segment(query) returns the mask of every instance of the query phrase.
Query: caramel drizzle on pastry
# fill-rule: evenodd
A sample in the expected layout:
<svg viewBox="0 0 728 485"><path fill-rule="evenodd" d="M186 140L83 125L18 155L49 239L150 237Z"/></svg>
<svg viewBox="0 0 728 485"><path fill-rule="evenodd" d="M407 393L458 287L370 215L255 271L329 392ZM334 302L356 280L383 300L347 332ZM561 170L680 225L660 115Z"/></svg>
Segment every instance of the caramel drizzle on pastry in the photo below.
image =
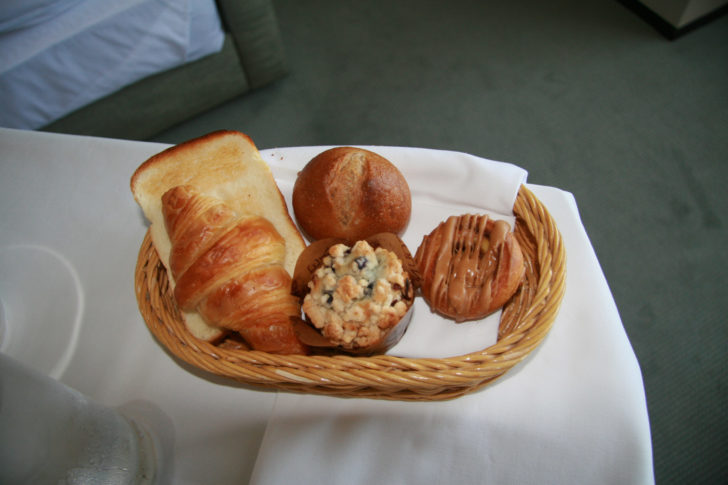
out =
<svg viewBox="0 0 728 485"><path fill-rule="evenodd" d="M514 291L502 287L507 285L508 273L512 271L520 271L519 280L523 273L520 248L516 248L516 267L512 263L515 241L510 232L510 225L504 221L491 219L486 215L464 215L450 217L425 238L416 255L416 261L424 279L422 286L423 295L433 309L459 321L483 317L504 304ZM519 270L518 259L522 265ZM504 291L511 293L504 296Z"/></svg>

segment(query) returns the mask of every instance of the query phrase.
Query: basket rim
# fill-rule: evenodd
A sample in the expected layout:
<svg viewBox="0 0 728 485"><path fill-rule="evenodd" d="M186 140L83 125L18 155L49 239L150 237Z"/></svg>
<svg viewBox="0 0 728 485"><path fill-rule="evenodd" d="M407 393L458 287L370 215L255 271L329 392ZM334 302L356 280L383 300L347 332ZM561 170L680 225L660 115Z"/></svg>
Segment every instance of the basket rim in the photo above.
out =
<svg viewBox="0 0 728 485"><path fill-rule="evenodd" d="M144 276L162 264L147 257L149 250L156 256L148 230L140 249L135 272L135 287L139 308L150 331L164 347L177 357L198 368L253 385L308 392L394 399L445 399L473 391L502 376L539 346L551 329L559 309L565 289L565 250L561 234L547 209L526 186L521 185L514 206L516 229L534 240L538 269L533 301L520 322L526 321L518 330L499 337L497 342L481 350L447 358L423 357L406 357L385 354L369 356L357 356L344 354L328 355L277 355L255 350L229 350L195 338L181 321L172 324L181 326L172 331L157 313L159 306L147 291L148 278ZM441 384L442 379L455 381ZM327 372L323 378L318 372Z"/></svg>

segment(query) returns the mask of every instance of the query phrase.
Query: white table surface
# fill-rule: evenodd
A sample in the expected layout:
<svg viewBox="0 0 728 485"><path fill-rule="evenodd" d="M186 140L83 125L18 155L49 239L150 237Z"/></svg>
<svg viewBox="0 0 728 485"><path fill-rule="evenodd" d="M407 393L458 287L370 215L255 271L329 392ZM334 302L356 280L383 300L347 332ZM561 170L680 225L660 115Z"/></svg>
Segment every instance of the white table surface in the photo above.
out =
<svg viewBox="0 0 728 485"><path fill-rule="evenodd" d="M300 465L302 483L326 482L340 476L355 456L344 451L356 436L338 443L321 430L327 430L340 438L352 421L340 418L353 408L369 414L361 424L373 430L386 430L397 416L424 416L433 423L448 423L449 429L464 429L464 439L479 441L469 448L492 453L486 466L467 458L449 464L472 467L459 476L465 482L542 477L539 483L556 483L559 479L592 476L591 483L654 483L648 418L641 375L604 277L582 226L572 195L552 187L528 186L546 204L562 230L567 251L567 296L551 333L535 354L497 383L471 395L445 403L402 403L301 395L258 390L208 376L171 357L153 340L138 311L132 281L138 250L147 227L143 215L131 196L128 179L139 164L167 145L0 129L0 252L24 247L53 253L79 287L76 303L77 330L70 342L57 338L43 350L23 354L9 331L0 348L31 365L38 365L38 353L52 357L40 369L105 404L133 409L153 408L157 424L171 446L171 484L277 483L298 473L279 465L286 462ZM570 390L562 377L558 393L537 393L555 379L549 368L573 367L577 358L591 363L601 359L605 365L573 369L574 382L588 382L590 371L610 398L590 401L582 389ZM574 454L555 460L547 453L533 454L534 450L563 443L545 436L553 431L551 425L520 427L509 423L555 423L566 428L564 434L574 439L562 451ZM421 483L422 476L407 463L389 463L390 483ZM304 409L328 407L332 414L312 417L308 425L291 427L286 418L295 417L299 405ZM342 459L342 464L311 465L305 460L320 460L316 445L339 446L333 457ZM527 450L532 456L498 458L496 438ZM286 155L302 154L306 150L280 149L263 152L264 159L277 159L278 170L286 163ZM54 323L54 312L37 307L35 312L47 311L44 319L32 322L40 335ZM593 269L588 279L574 280L581 264ZM509 472L510 461L527 463L522 472ZM471 419L479 408L491 410L488 419ZM411 426L418 439L428 442L427 430ZM515 400L525 404L504 409L497 404ZM431 483L447 483L444 478L429 474ZM362 436L360 446L377 441L373 437ZM15 317L6 310L7 325L11 328ZM585 306L582 296L586 294L595 300ZM424 447L420 457L438 451ZM595 322L580 331L581 322ZM362 483L353 475L350 483ZM459 443L467 451L469 442Z"/></svg>

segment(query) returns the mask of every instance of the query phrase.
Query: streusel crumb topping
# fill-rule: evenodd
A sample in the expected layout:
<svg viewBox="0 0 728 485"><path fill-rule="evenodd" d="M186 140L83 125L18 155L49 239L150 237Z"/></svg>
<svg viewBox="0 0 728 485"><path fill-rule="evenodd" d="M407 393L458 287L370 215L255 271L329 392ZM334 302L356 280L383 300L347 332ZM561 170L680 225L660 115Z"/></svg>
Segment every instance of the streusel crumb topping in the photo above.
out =
<svg viewBox="0 0 728 485"><path fill-rule="evenodd" d="M311 292L305 297L302 307L311 322L333 343L349 349L356 349L377 343L388 330L397 324L407 311L413 298L412 284L400 261L394 253L384 248L373 248L365 241L360 241L350 247L342 243L332 246L308 286Z"/></svg>

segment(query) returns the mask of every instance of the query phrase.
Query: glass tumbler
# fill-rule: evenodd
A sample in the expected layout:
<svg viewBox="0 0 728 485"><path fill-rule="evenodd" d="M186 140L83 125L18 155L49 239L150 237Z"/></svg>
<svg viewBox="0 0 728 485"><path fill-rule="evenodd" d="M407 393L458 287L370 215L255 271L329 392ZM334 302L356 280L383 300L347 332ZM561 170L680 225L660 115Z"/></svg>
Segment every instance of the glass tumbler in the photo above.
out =
<svg viewBox="0 0 728 485"><path fill-rule="evenodd" d="M100 404L58 381L24 365L4 353L0 353L0 483L25 484L156 484L159 456L154 437L146 427L115 409Z"/></svg>

